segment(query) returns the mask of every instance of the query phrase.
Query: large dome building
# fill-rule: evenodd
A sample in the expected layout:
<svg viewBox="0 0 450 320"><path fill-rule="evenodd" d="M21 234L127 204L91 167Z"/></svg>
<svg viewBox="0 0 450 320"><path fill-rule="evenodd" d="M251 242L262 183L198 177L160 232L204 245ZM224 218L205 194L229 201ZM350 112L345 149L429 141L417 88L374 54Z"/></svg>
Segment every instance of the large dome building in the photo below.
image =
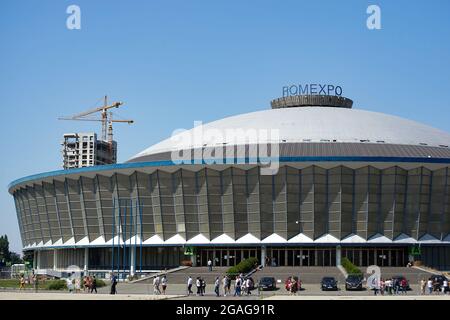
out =
<svg viewBox="0 0 450 320"><path fill-rule="evenodd" d="M142 151L125 163L43 173L16 180L8 188L14 197L24 249L36 252L35 267L39 269L64 269L74 264L91 271L123 270L130 273L180 265L189 260L193 265L202 266L210 259L218 266L231 266L250 256L257 256L263 263L282 266L332 266L340 263L341 257L346 256L357 265L404 266L409 260L421 260L424 264L439 268L450 268L450 134L416 122L385 114L353 109L351 99L335 96L288 96L272 101L272 109L228 117L181 132Z"/></svg>

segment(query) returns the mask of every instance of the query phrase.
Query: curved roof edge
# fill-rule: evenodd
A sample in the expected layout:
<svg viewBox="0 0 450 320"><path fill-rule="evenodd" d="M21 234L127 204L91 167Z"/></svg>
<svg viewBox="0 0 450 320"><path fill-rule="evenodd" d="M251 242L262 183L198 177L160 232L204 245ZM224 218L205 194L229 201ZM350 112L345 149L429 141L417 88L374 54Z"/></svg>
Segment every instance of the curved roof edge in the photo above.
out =
<svg viewBox="0 0 450 320"><path fill-rule="evenodd" d="M372 157L368 156L366 157L283 157L271 159L270 158L248 159L241 159L237 158L233 159L224 159L223 165L249 165L266 164L270 161L276 161L280 163L299 162L373 162L396 163L413 163L436 164L450 164L450 158L436 158L392 157ZM51 177L64 176L96 172L104 172L125 169L137 169L147 167L158 167L182 165L210 165L213 163L206 158L201 161L195 160L188 161L174 162L169 160L165 161L141 162L136 162L106 165L64 170L59 170L47 172L26 176L12 181L8 186L8 191L12 194L12 189L20 184L29 182L35 180L43 179Z"/></svg>
<svg viewBox="0 0 450 320"><path fill-rule="evenodd" d="M290 245L296 245L303 244L307 245L316 244L330 245L331 244L349 246L357 244L362 245L405 245L404 237L398 237L392 240L380 234L377 234L366 240L358 236L350 235L341 240L329 234L326 234L314 240L301 233L289 239L285 239L275 233L263 239L258 239L252 236L251 241L240 241L240 239L235 240L225 234L220 235L212 240L207 239L209 238L196 236L186 241L181 235L177 234L164 241L156 235L151 237L145 241L138 236L125 240L116 236L114 242L121 245L125 244L132 245L136 242L136 245L151 246L178 246L188 244L197 246L208 245L243 245L248 244L259 245L263 244L266 245L270 244L277 245L281 244ZM85 237L76 243L73 237L64 242L60 239L54 243L50 241L46 243L41 242L37 244L35 243L23 247L23 251L37 249L39 250L57 248L111 247L113 239L106 241L102 236L90 242ZM440 240L426 233L417 240L412 238L408 243L417 244L435 244L450 245L450 234Z"/></svg>

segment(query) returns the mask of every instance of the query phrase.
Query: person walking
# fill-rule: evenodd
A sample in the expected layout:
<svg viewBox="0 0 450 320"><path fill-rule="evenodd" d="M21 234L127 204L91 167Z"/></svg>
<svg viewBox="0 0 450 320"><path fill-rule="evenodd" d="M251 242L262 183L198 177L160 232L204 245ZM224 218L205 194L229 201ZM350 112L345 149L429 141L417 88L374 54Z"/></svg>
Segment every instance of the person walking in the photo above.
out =
<svg viewBox="0 0 450 320"><path fill-rule="evenodd" d="M212 262L210 258L207 263L209 272L212 272Z"/></svg>
<svg viewBox="0 0 450 320"><path fill-rule="evenodd" d="M241 280L239 276L237 276L235 282L235 289L234 296L240 296L241 294Z"/></svg>
<svg viewBox="0 0 450 320"><path fill-rule="evenodd" d="M117 294L117 288L116 290L117 282L117 278L115 274L113 273L112 272L111 281L111 289L110 294Z"/></svg>
<svg viewBox="0 0 450 320"><path fill-rule="evenodd" d="M23 273L20 278L20 285L19 290L24 290L25 288L25 279Z"/></svg>
<svg viewBox="0 0 450 320"><path fill-rule="evenodd" d="M384 284L385 286L385 292L387 292L387 294L391 295L392 293L392 279L386 279Z"/></svg>
<svg viewBox="0 0 450 320"><path fill-rule="evenodd" d="M159 295L161 293L160 289L159 285L160 287L160 279L159 275L158 275L154 277L153 282L153 291L154 295Z"/></svg>
<svg viewBox="0 0 450 320"><path fill-rule="evenodd" d="M201 282L200 277L197 277L196 280L197 294L195 295L200 296L201 294Z"/></svg>
<svg viewBox="0 0 450 320"><path fill-rule="evenodd" d="M227 275L226 277L227 279L227 292L229 296L231 293L231 277Z"/></svg>
<svg viewBox="0 0 450 320"><path fill-rule="evenodd" d="M192 290L193 280L191 276L189 276L187 282L187 290L188 296L191 294L193 294Z"/></svg>
<svg viewBox="0 0 450 320"><path fill-rule="evenodd" d="M224 276L222 280L222 284L224 295L225 298L227 294L227 289L228 285L227 281L228 277L226 276Z"/></svg>
<svg viewBox="0 0 450 320"><path fill-rule="evenodd" d="M444 295L448 293L449 289L449 284L447 278L444 278L442 288L442 292Z"/></svg>
<svg viewBox="0 0 450 320"><path fill-rule="evenodd" d="M38 278L37 274L34 273L33 276L33 283L35 292L38 292Z"/></svg>
<svg viewBox="0 0 450 320"><path fill-rule="evenodd" d="M81 282L80 278L77 277L75 280L75 292L77 293L81 292Z"/></svg>
<svg viewBox="0 0 450 320"><path fill-rule="evenodd" d="M402 294L407 294L407 281L404 277L400 282L400 283Z"/></svg>
<svg viewBox="0 0 450 320"><path fill-rule="evenodd" d="M203 297L206 292L206 282L203 278L199 279L201 280L201 294Z"/></svg>
<svg viewBox="0 0 450 320"><path fill-rule="evenodd" d="M74 291L74 280L70 277L66 279L66 285L68 289L69 293L73 293Z"/></svg>
<svg viewBox="0 0 450 320"><path fill-rule="evenodd" d="M251 292L253 285L252 279L249 277L246 281L246 285L247 295L250 295L251 293Z"/></svg>
<svg viewBox="0 0 450 320"><path fill-rule="evenodd" d="M420 293L421 295L425 295L426 286L426 282L425 279L422 278L420 281L419 286Z"/></svg>
<svg viewBox="0 0 450 320"><path fill-rule="evenodd" d="M166 293L167 283L168 283L166 275L163 275L162 279L161 280L162 294L165 295Z"/></svg>
<svg viewBox="0 0 450 320"><path fill-rule="evenodd" d="M92 292L93 294L94 290L97 295L97 281L95 276L93 276L92 279L90 291L91 294Z"/></svg>
<svg viewBox="0 0 450 320"><path fill-rule="evenodd" d="M214 290L216 294L217 297L221 296L220 295L220 281L219 277L216 277L214 286Z"/></svg>
<svg viewBox="0 0 450 320"><path fill-rule="evenodd" d="M431 278L429 278L427 282L428 293L431 295L433 291L433 282Z"/></svg>

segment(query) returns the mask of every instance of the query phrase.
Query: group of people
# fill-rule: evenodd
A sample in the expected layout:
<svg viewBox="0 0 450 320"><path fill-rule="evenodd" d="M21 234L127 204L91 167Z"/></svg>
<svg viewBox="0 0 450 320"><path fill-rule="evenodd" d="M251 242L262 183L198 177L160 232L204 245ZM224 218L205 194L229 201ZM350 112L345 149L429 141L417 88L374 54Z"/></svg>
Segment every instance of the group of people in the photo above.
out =
<svg viewBox="0 0 450 320"><path fill-rule="evenodd" d="M197 289L196 295L199 296L203 296L206 291L206 281L201 277L197 277L195 281L195 285ZM193 282L194 282L191 276L188 277L187 286L187 292L188 296L192 294L193 294L192 288L193 286Z"/></svg>
<svg viewBox="0 0 450 320"><path fill-rule="evenodd" d="M161 277L158 275L156 275L153 279L153 292L155 295L159 295L161 294L165 295L166 293L167 286L168 282L166 275L164 275Z"/></svg>
<svg viewBox="0 0 450 320"><path fill-rule="evenodd" d="M391 295L402 294L407 294L408 286L408 281L404 278L391 278L385 279L381 278L379 282L379 285L372 289L374 290L374 295L378 295L378 294L382 295L387 294Z"/></svg>
<svg viewBox="0 0 450 320"><path fill-rule="evenodd" d="M95 276L86 276L81 280L79 277L75 278L72 276L66 279L66 285L70 293L80 293L81 291L81 287L83 287L83 292L93 293L93 292L97 293L97 281ZM82 286L81 284L82 281Z"/></svg>
<svg viewBox="0 0 450 320"><path fill-rule="evenodd" d="M437 277L431 277L427 280L423 279L421 279L420 284L421 294L424 295L428 292L428 294L439 294L441 293L446 294L450 294L450 290L449 285L447 278L444 278L441 283Z"/></svg>
<svg viewBox="0 0 450 320"><path fill-rule="evenodd" d="M254 288L254 283L252 278L246 278L241 274L235 277L234 284L234 296L249 295ZM215 278L214 285L214 292L217 297L221 296L221 289L222 287L223 296L231 295L231 290L232 278L227 275L222 277L218 276ZM196 296L204 296L206 289L206 281L201 277L196 277L195 284L197 289ZM187 280L187 292L188 296L195 293L192 290L194 282L193 278L190 275Z"/></svg>
<svg viewBox="0 0 450 320"><path fill-rule="evenodd" d="M297 293L301 288L301 281L296 277L292 276L286 279L285 286L286 290L292 295L296 295Z"/></svg>
<svg viewBox="0 0 450 320"><path fill-rule="evenodd" d="M84 292L92 293L95 291L96 294L97 292L97 280L95 276L85 276L83 279L83 288Z"/></svg>

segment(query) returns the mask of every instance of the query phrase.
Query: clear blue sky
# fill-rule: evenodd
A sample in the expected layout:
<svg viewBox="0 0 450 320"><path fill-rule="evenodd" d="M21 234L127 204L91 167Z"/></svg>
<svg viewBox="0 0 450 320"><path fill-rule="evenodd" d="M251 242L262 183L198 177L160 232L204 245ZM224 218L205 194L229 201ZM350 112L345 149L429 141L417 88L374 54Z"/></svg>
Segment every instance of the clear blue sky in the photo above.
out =
<svg viewBox="0 0 450 320"><path fill-rule="evenodd" d="M123 100L126 104L120 113L122 117L136 119L135 125L116 125L115 132L119 145L119 162L124 161L136 153L170 135L175 128L192 128L194 120L209 121L236 114L269 108L269 101L281 95L282 85L313 82L339 84L344 88L344 95L354 100L354 107L393 114L419 121L450 132L450 1L231 1L84 1L25 1L13 0L0 3L0 120L0 149L2 153L0 159L0 234L8 233L13 251L21 251L21 245L13 199L7 192L8 183L23 176L61 168L60 141L64 132L101 130L98 123L56 121L58 116L76 113L92 107L101 96L107 93L113 100ZM382 11L382 30L366 29L366 9L369 4L378 4ZM74 3L81 7L81 30L67 30L66 25L66 7Z"/></svg>

